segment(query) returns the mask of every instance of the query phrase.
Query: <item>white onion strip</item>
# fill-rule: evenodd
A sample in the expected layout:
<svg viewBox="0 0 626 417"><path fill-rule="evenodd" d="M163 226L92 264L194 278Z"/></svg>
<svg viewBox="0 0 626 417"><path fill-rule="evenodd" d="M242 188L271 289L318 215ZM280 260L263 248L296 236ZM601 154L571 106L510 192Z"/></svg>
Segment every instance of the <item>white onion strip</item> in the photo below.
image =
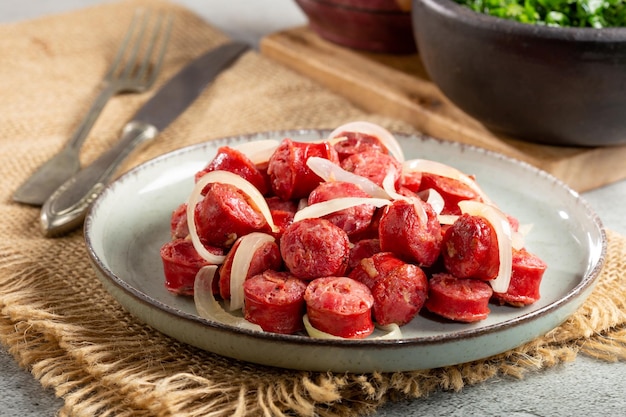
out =
<svg viewBox="0 0 626 417"><path fill-rule="evenodd" d="M376 329L383 331L384 334L377 336L375 333L367 337L366 340L378 340L399 339L403 337L400 327L397 324L394 323L384 326L376 324ZM319 339L336 340L348 340L348 339L333 335L315 328L310 322L307 313L303 317L303 321L306 332L310 337Z"/></svg>
<svg viewBox="0 0 626 417"><path fill-rule="evenodd" d="M428 221L428 217L425 209L423 205L422 200L418 197L410 197L402 195L397 192L395 188L395 176L393 172L389 172L384 178L382 184L385 191L391 199L396 200L401 200L409 202L413 204L415 208L416 214L421 224L426 225Z"/></svg>
<svg viewBox="0 0 626 417"><path fill-rule="evenodd" d="M303 208L296 212L293 221L295 222L309 218L318 218L345 209L361 205L363 204L372 205L378 208L390 204L390 201L386 199L363 197L339 197L333 199L313 204Z"/></svg>
<svg viewBox="0 0 626 417"><path fill-rule="evenodd" d="M415 159L403 162L403 172L425 172L458 180L469 187L478 194L485 203L492 204L491 200L483 190L479 186L476 181L466 174L451 166L435 161L424 159Z"/></svg>
<svg viewBox="0 0 626 417"><path fill-rule="evenodd" d="M431 206L438 215L440 215L445 205L445 201L439 192L434 189L430 188L420 192L418 195L424 200L431 205Z"/></svg>
<svg viewBox="0 0 626 417"><path fill-rule="evenodd" d="M395 186L395 175L393 171L387 173L382 182L383 188L390 198L394 200L408 200L407 197L397 193Z"/></svg>
<svg viewBox="0 0 626 417"><path fill-rule="evenodd" d="M272 139L268 139L266 140L262 140L246 142L235 146L233 148L244 154L249 160L255 164L260 164L268 161L280 143L279 141Z"/></svg>
<svg viewBox="0 0 626 417"><path fill-rule="evenodd" d="M211 264L218 265L224 262L225 255L217 255L209 252L199 239L195 222L195 206L203 199L202 190L208 181L202 181L203 176L197 184L194 187L187 201L186 214L190 239L196 251L200 257Z"/></svg>
<svg viewBox="0 0 626 417"><path fill-rule="evenodd" d="M344 124L338 127L330 133L329 138L332 139L344 133L349 132L362 133L374 136L379 139L392 156L394 156L399 162L403 162L405 159L402 149L395 137L391 132L380 125L365 121L355 121Z"/></svg>
<svg viewBox="0 0 626 417"><path fill-rule="evenodd" d="M210 183L220 183L233 185L249 196L252 202L264 217L273 232L278 232L278 227L274 224L269 207L261 193L249 182L238 175L227 171L217 170L206 173L201 177L195 185L188 199L186 212L190 238L194 247L200 256L208 262L214 264L221 264L224 260L226 256L213 254L207 250L201 242L197 232L197 228L195 222L195 207L203 198L202 193L203 189Z"/></svg>
<svg viewBox="0 0 626 417"><path fill-rule="evenodd" d="M484 217L494 228L498 240L499 264L498 276L493 280L489 281L492 287L494 292L502 293L506 293L509 287L512 269L512 237L510 224L505 214L493 206L479 202L469 200L459 201L459 206L462 212L472 215Z"/></svg>
<svg viewBox="0 0 626 417"><path fill-rule="evenodd" d="M274 237L265 233L258 232L254 232L240 238L233 260L230 277L230 301L228 309L231 311L242 309L244 296L243 283L248 273L251 262L257 250L265 243L275 241Z"/></svg>
<svg viewBox="0 0 626 417"><path fill-rule="evenodd" d="M441 225L451 225L460 217L457 215L443 215L439 214L438 216L438 220Z"/></svg>
<svg viewBox="0 0 626 417"><path fill-rule="evenodd" d="M238 327L252 330L263 331L261 327L246 320L242 317L238 317L230 314L224 310L214 297L212 289L212 284L216 274L217 269L217 265L210 265L200 269L195 278L194 285L194 304L199 315L203 318Z"/></svg>
<svg viewBox="0 0 626 417"><path fill-rule="evenodd" d="M306 162L308 167L317 175L327 182L332 181L350 182L360 187L365 192L371 196L377 198L383 198L388 199L390 198L386 191L368 178L360 176L345 170L338 165L327 159L319 157L309 157Z"/></svg>
<svg viewBox="0 0 626 417"><path fill-rule="evenodd" d="M514 249L519 250L525 247L525 238L532 229L534 224L526 224L518 226L518 231L513 232L512 239L512 245Z"/></svg>

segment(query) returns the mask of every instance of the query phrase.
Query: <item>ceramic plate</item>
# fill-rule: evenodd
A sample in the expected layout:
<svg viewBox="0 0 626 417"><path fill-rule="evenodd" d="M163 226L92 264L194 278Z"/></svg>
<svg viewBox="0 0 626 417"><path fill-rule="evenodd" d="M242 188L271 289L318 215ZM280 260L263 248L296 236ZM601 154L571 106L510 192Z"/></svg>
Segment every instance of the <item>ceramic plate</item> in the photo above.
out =
<svg viewBox="0 0 626 417"><path fill-rule="evenodd" d="M502 209L518 218L522 224L534 224L526 242L528 249L542 258L548 265L541 287L541 299L533 305L522 308L492 305L489 318L479 323L467 324L438 321L420 315L402 328L403 338L396 340L317 340L298 335L281 335L239 329L197 316L192 298L172 295L165 288L159 249L169 238L169 222L172 211L187 198L193 186L193 175L211 159L220 145L235 145L249 140L291 138L297 140L314 140L326 137L328 131L306 130L274 132L227 138L180 149L139 166L112 183L95 202L85 221L85 237L92 264L100 280L121 305L139 319L173 338L218 354L259 364L314 371L360 372L417 370L451 365L480 359L512 349L555 328L576 310L590 294L604 259L606 243L600 220L578 194L550 175L528 165L494 153L464 145L425 137L396 135L408 158L427 158L450 164L476 177L484 189Z"/></svg>

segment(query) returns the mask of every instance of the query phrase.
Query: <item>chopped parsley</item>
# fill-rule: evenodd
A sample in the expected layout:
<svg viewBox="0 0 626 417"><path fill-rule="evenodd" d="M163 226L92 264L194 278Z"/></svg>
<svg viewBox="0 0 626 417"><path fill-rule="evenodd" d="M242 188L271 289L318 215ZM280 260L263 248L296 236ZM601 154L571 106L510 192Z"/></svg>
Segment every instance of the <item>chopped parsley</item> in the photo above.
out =
<svg viewBox="0 0 626 417"><path fill-rule="evenodd" d="M602 28L611 27L626 27L626 0L454 0L460 4L466 6L477 12L517 21L522 23L555 26Z"/></svg>

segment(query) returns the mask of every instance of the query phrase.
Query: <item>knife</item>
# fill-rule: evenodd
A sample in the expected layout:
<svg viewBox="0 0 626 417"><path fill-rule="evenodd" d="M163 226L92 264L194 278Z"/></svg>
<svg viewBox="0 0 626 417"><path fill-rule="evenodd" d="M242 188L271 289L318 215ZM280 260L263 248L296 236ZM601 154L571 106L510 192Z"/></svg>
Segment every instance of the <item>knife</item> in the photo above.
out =
<svg viewBox="0 0 626 417"><path fill-rule="evenodd" d="M235 62L240 55L249 48L247 44L239 42L229 42L208 52L194 60L175 75L147 102L137 112L124 127L119 142L88 166L84 168L61 185L47 200L42 207L40 217L41 228L46 237L60 236L81 226L89 207L110 181L119 166L137 146L155 137L185 110L202 92L207 85L218 76L220 72Z"/></svg>

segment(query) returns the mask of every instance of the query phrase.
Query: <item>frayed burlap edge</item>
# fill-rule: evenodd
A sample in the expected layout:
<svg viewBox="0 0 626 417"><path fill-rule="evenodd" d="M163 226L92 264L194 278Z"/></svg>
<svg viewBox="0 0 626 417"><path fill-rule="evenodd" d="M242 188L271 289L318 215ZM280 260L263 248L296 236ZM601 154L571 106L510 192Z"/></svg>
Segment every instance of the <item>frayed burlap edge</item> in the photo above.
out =
<svg viewBox="0 0 626 417"><path fill-rule="evenodd" d="M626 279L621 275L626 257L626 238L609 231L606 262L593 293L579 310L563 324L544 336L511 351L483 360L438 369L397 373L339 374L293 371L255 365L220 357L177 342L137 322L118 306L98 284L89 282L76 286L75 274L90 276L89 271L65 271L59 260L52 268L42 268L28 257L3 245L0 266L4 280L0 285L0 338L22 367L28 368L44 387L52 387L65 402L59 416L241 416L254 415L277 416L357 416L371 413L387 401L424 397L437 390L461 390L464 386L477 384L498 376L522 378L527 374L575 359L578 353L607 361L626 360ZM77 251L84 250L75 238ZM50 294L42 301L41 293ZM84 298L85 290L91 297Z"/></svg>

